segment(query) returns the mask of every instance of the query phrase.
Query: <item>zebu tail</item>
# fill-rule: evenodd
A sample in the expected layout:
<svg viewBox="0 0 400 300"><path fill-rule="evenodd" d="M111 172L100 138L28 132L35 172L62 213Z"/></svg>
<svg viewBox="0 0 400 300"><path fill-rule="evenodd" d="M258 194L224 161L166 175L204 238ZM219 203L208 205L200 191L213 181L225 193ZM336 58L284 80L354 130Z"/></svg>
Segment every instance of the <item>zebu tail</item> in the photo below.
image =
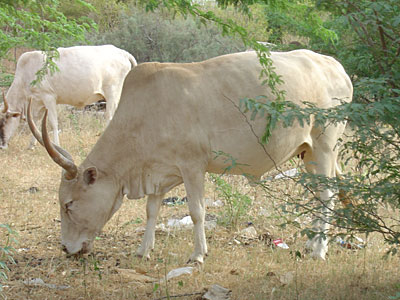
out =
<svg viewBox="0 0 400 300"><path fill-rule="evenodd" d="M129 60L131 64L131 68L135 67L136 65L137 67L137 62L135 58L131 54L127 52L127 55Z"/></svg>

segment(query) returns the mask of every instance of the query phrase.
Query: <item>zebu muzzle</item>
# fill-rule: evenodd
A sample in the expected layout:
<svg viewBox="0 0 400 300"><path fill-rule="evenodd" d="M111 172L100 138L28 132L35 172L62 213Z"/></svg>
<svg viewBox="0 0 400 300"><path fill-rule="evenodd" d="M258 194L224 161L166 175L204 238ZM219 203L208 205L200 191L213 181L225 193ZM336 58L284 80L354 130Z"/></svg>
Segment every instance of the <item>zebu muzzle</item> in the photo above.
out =
<svg viewBox="0 0 400 300"><path fill-rule="evenodd" d="M68 257L73 256L79 256L90 253L92 250L92 248L93 242L89 240L84 240L84 241L77 244L80 246L76 247L69 247L64 244L61 245L61 247L62 251L66 253Z"/></svg>
<svg viewBox="0 0 400 300"><path fill-rule="evenodd" d="M15 112L6 112L3 117L3 118L0 119L0 149L4 149L8 148L8 143L11 137L18 126L21 113Z"/></svg>

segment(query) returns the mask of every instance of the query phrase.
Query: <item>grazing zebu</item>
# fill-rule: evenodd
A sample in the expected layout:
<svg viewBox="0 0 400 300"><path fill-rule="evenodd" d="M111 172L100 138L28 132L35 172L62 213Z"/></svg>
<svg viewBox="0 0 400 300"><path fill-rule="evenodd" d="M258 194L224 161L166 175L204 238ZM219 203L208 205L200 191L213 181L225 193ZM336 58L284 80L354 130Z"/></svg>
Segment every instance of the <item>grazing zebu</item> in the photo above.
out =
<svg viewBox="0 0 400 300"><path fill-rule="evenodd" d="M266 119L260 116L252 120L239 111L238 104L241 98L263 95L273 98L267 86L261 84L260 74L261 68L255 52L244 52L217 57L203 62L184 64L160 63L146 63L139 65L128 74L123 87L120 104L111 122L88 156L79 167L75 165L68 154L53 147L46 131L46 114L43 120L42 133L45 146L50 155L64 170L59 191L59 198L61 209L61 222L62 244L66 252L72 254L90 252L94 238L120 206L124 195L131 200L148 195L146 232L137 253L147 258L154 245L156 220L164 194L183 182L187 193L190 214L194 224L195 249L189 260L202 262L207 250L204 228L205 209L203 193L205 172L224 173L228 165L223 157L215 158L215 151L221 151L234 157L241 165L240 170L233 168L228 171L233 174L247 174L258 177L300 153L309 172L334 177L337 170L337 142L345 128L345 124L330 125L325 130L312 123L303 127L295 123L291 128L276 126L265 148L258 142L265 129ZM349 102L352 98L352 83L342 67L335 59L304 50L283 53L271 52L271 58L276 71L285 82L279 87L286 91L286 99L298 104L304 101L312 102L318 107L327 108L340 104L339 98ZM312 256L324 259L327 251L327 240L316 237L308 244L313 250ZM319 194L328 206L332 206L331 191L325 190ZM320 221L315 223L315 230L321 232L328 230L328 224ZM40 133L32 125L31 129L40 140Z"/></svg>
<svg viewBox="0 0 400 300"><path fill-rule="evenodd" d="M59 57L55 61L59 70L52 75L47 74L38 85L30 85L36 76L36 72L42 68L44 60L44 52L37 51L25 52L18 61L14 80L4 99L4 117L0 122L0 149L7 148L9 140L17 129L20 119L24 119L29 98L33 100L33 114L35 119L40 119L46 108L49 112L49 119L53 129L55 143L59 145L56 104L67 104L80 107L93 103L101 99L105 99L107 103L105 116L108 121L112 118L118 104L124 79L127 74L136 64L135 58L127 52L112 45L104 45L102 46L80 46L58 49ZM33 136L30 146L31 149L36 141Z"/></svg>

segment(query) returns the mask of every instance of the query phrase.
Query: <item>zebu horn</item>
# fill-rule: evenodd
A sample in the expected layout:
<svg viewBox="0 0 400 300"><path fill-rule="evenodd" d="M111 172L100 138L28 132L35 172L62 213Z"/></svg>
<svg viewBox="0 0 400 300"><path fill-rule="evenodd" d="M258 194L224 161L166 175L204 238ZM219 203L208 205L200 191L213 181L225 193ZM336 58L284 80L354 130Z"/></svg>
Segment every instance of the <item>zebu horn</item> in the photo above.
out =
<svg viewBox="0 0 400 300"><path fill-rule="evenodd" d="M27 114L27 119L29 127L32 133L38 142L43 146L44 146L44 144L40 133L32 119L31 108L32 99L29 99Z"/></svg>
<svg viewBox="0 0 400 300"><path fill-rule="evenodd" d="M28 104L27 116L28 120L28 124L31 131L34 136L43 147L45 147L42 137L34 122L33 122L31 110L32 102L32 98L30 98ZM56 145L52 143L53 147L55 147L59 153L65 157L68 160L72 162L73 162L73 160L71 156L67 151Z"/></svg>
<svg viewBox="0 0 400 300"><path fill-rule="evenodd" d="M46 108L45 114L42 120L42 136L44 145L48 153L53 160L55 162L59 165L66 171L65 177L68 181L69 180L76 178L78 170L77 167L72 160L68 159L63 155L59 152L50 140L47 130L47 119L48 111Z"/></svg>
<svg viewBox="0 0 400 300"><path fill-rule="evenodd" d="M4 103L4 107L2 112L5 113L8 111L8 104L6 100L5 93L4 95L4 90L2 90L2 92Z"/></svg>
<svg viewBox="0 0 400 300"><path fill-rule="evenodd" d="M29 100L27 116L28 118L28 123L32 133L35 137L46 149L51 158L66 171L65 178L69 180L74 179L77 174L77 167L74 163L72 159L70 154L65 150L58 146L53 144L50 140L47 130L47 117L48 111L46 108L45 114L42 121L42 136L34 123L32 119L31 108L32 98Z"/></svg>

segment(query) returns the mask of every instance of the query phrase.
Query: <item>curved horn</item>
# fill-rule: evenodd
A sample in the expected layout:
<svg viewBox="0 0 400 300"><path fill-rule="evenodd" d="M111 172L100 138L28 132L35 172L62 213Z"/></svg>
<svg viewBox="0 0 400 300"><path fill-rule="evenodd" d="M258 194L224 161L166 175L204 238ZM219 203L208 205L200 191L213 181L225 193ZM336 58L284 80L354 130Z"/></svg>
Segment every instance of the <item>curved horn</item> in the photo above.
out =
<svg viewBox="0 0 400 300"><path fill-rule="evenodd" d="M32 102L32 98L30 98L28 104L27 116L28 120L29 127L31 131L34 136L43 147L45 147L44 143L43 142L42 137L40 132L37 128L33 120L31 110ZM73 160L71 156L67 151L56 145L52 143L53 147L55 147L59 153L63 155L66 159L72 161L73 163Z"/></svg>
<svg viewBox="0 0 400 300"><path fill-rule="evenodd" d="M32 133L39 143L43 146L44 146L44 144L40 133L32 119L31 108L32 98L29 99L27 114L27 119L29 127Z"/></svg>
<svg viewBox="0 0 400 300"><path fill-rule="evenodd" d="M53 144L50 140L47 130L47 119L48 111L46 108L45 114L42 121L42 134L44 146L52 159L66 171L65 178L68 180L74 179L77 175L78 170L76 166L73 161L59 152L67 152L61 148Z"/></svg>
<svg viewBox="0 0 400 300"><path fill-rule="evenodd" d="M4 107L2 112L5 113L8 111L8 104L6 100L5 93L4 95L4 90L2 90L2 92L4 103Z"/></svg>

